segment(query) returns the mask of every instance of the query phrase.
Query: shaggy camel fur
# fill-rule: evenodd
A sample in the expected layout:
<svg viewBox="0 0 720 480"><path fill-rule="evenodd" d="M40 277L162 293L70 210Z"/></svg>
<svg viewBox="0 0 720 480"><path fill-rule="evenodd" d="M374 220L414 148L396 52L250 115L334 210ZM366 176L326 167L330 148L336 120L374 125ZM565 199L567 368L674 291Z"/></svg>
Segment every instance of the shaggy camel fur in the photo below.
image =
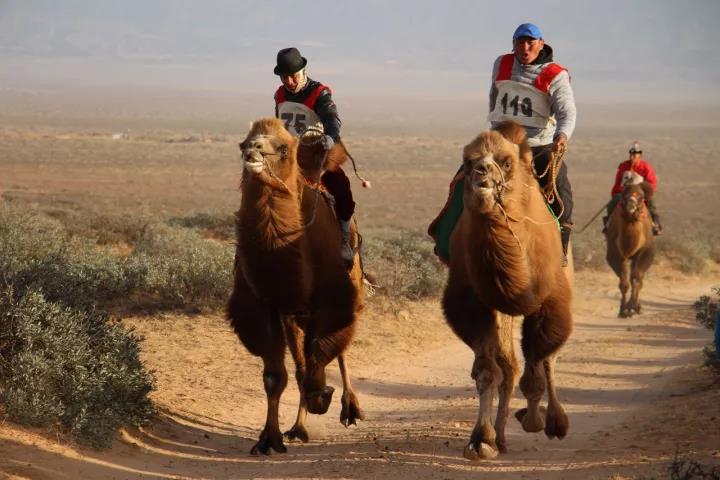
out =
<svg viewBox="0 0 720 480"><path fill-rule="evenodd" d="M622 295L618 317L628 317L641 312L639 296L645 274L652 264L654 257L654 237L652 231L652 221L645 200L651 195L652 189L647 183L624 186L621 203L614 210L609 218L606 232L607 250L606 258L608 263L620 279L619 287ZM629 302L626 294L631 286L631 292Z"/></svg>
<svg viewBox="0 0 720 480"><path fill-rule="evenodd" d="M493 131L483 132L464 148L464 210L451 236L449 276L442 303L447 321L455 333L476 353L470 376L475 380L480 402L479 416L463 455L472 460L495 457L499 452L506 453L505 425L518 368L512 341L513 316L524 316L521 345L525 359L525 370L519 385L527 401L527 407L516 414L526 432L544 431L549 438L564 438L570 424L555 391L554 369L555 355L572 331L571 288L560 262L561 246L557 223L550 214L531 169L531 152L526 142L524 128L508 121ZM499 403L494 428L491 422L492 406L496 387L499 392ZM546 387L549 395L546 417L542 418L540 402Z"/></svg>
<svg viewBox="0 0 720 480"><path fill-rule="evenodd" d="M294 426L285 434L289 439L309 440L304 423L307 412L321 414L327 412L334 389L326 385L325 366L337 357L340 365L344 389L342 397L341 422L347 426L364 417L349 380L342 353L350 343L362 297L362 276L357 255L350 276L342 264L340 253L341 234L331 205L322 192L305 181L297 163L298 139L288 133L278 119L263 119L253 123L245 140L240 144L244 166L241 207L236 216L237 242L234 289L228 304L228 316L235 331L249 352L261 357L264 365L263 382L268 404L266 423L257 443L252 449L253 454L286 451L278 420L279 399L287 383L287 373L284 363L286 345L296 363L296 378L301 395L297 419Z"/></svg>

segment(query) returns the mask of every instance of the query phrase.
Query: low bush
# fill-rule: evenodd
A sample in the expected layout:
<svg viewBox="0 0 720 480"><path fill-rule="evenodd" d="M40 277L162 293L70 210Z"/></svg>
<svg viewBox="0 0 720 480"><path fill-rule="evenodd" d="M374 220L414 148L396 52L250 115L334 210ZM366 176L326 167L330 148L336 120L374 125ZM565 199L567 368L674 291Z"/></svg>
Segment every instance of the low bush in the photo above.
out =
<svg viewBox="0 0 720 480"><path fill-rule="evenodd" d="M389 297L402 297L410 299L416 299L435 296L439 295L443 288L447 274L445 268L433 253L433 244L430 238L418 233L406 231L398 235L366 237L363 247L365 268L370 272L378 284L382 287L379 292Z"/></svg>
<svg viewBox="0 0 720 480"><path fill-rule="evenodd" d="M137 268L146 272L145 293L157 298L165 308L197 307L202 306L217 307L227 299L232 289L232 271L234 263L234 250L230 245L202 238L198 232L184 228L156 225L149 228L138 242L130 259Z"/></svg>
<svg viewBox="0 0 720 480"><path fill-rule="evenodd" d="M153 413L153 407L148 395L153 387L153 378L140 364L138 338L99 312L80 311L47 301L39 291L28 291L21 295L7 287L0 295L0 396L11 419L18 422L37 426L60 425L71 432L79 442L98 448L109 446L118 428L123 425L138 425L147 421Z"/></svg>
<svg viewBox="0 0 720 480"><path fill-rule="evenodd" d="M207 232L214 238L225 240L233 240L235 237L235 218L233 214L219 213L200 212L187 216L177 217L173 217L168 220L168 225L195 229Z"/></svg>

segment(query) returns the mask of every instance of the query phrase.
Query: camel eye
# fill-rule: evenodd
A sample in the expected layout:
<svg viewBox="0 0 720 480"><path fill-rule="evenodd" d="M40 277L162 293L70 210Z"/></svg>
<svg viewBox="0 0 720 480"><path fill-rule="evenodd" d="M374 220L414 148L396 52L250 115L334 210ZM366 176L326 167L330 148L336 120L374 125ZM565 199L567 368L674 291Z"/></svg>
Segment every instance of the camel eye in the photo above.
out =
<svg viewBox="0 0 720 480"><path fill-rule="evenodd" d="M502 162L502 166L505 171L510 171L512 166L512 162L510 158L505 158Z"/></svg>

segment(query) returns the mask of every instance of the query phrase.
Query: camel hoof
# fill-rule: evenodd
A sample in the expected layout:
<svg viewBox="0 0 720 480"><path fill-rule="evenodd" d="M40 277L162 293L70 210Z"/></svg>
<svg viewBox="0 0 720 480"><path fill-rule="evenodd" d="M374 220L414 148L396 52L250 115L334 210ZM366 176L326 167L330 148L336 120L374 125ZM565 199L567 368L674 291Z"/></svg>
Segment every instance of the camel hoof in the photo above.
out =
<svg viewBox="0 0 720 480"><path fill-rule="evenodd" d="M515 415L525 431L531 433L536 433L544 430L545 424L543 417L546 413L546 407L539 407L537 411L533 414L526 408L519 410Z"/></svg>
<svg viewBox="0 0 720 480"><path fill-rule="evenodd" d="M486 459L492 459L496 458L499 452L487 443L481 442L476 446L472 441L464 448L463 456L467 459L475 462Z"/></svg>
<svg viewBox="0 0 720 480"><path fill-rule="evenodd" d="M306 396L307 406L308 412L315 414L322 414L326 413L330 405L334 391L334 388L326 385L322 390L308 393Z"/></svg>
<svg viewBox="0 0 720 480"><path fill-rule="evenodd" d="M548 415L546 418L546 425L544 431L546 435L549 439L557 438L561 440L566 436L569 428L569 421L567 416L563 411L554 415Z"/></svg>
<svg viewBox="0 0 720 480"><path fill-rule="evenodd" d="M629 309L621 309L618 315L619 318L628 318L632 316L633 315L633 311Z"/></svg>
<svg viewBox="0 0 720 480"><path fill-rule="evenodd" d="M342 406L340 416L340 423L347 428L350 425L357 425L356 421L365 419L364 413L360 407L357 398L353 394L348 395L343 395L341 402Z"/></svg>
<svg viewBox="0 0 720 480"><path fill-rule="evenodd" d="M250 452L253 455L263 454L264 455L270 455L274 449L278 453L286 453L287 450L282 440L282 436L278 431L277 435L267 433L263 431L260 436L259 440L252 448Z"/></svg>
<svg viewBox="0 0 720 480"><path fill-rule="evenodd" d="M307 443L309 440L309 435L307 429L302 425L294 425L292 428L284 433L284 437L289 441L299 440L303 443Z"/></svg>

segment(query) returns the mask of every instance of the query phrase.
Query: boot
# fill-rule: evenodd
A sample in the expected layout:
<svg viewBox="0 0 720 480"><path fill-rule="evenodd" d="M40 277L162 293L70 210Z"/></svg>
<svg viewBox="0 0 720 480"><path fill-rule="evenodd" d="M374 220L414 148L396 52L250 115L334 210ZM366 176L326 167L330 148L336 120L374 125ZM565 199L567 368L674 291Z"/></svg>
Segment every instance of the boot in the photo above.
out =
<svg viewBox="0 0 720 480"><path fill-rule="evenodd" d="M602 219L603 223L603 227L602 232L604 235L607 231L607 227L609 216L603 216Z"/></svg>
<svg viewBox="0 0 720 480"><path fill-rule="evenodd" d="M660 222L659 215L655 213L651 215L652 219L652 231L654 236L657 236L662 234L663 228Z"/></svg>
<svg viewBox="0 0 720 480"><path fill-rule="evenodd" d="M571 227L567 226L562 226L561 230L561 234L562 254L561 263L562 267L568 267L568 259L567 254L571 231Z"/></svg>
<svg viewBox="0 0 720 480"><path fill-rule="evenodd" d="M341 250L340 250L342 262L346 269L350 270L353 266L354 262L354 252L351 246L350 241L350 221L340 220L340 224L342 235Z"/></svg>

